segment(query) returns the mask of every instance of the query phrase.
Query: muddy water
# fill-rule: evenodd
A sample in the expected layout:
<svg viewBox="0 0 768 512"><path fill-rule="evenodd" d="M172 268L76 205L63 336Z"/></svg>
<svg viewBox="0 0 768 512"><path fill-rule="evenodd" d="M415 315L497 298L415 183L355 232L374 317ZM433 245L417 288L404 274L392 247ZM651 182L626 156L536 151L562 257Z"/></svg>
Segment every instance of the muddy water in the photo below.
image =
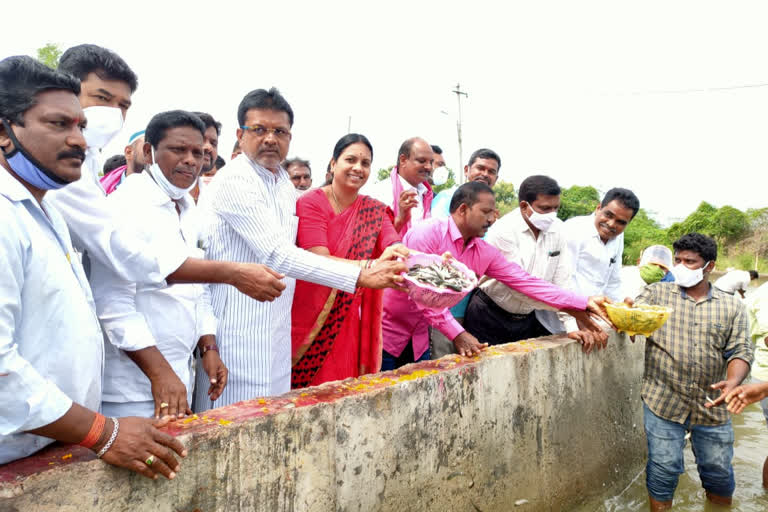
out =
<svg viewBox="0 0 768 512"><path fill-rule="evenodd" d="M733 418L735 435L734 466L737 485L734 497L734 506L730 509L714 506L707 502L701 487L693 455L687 443L685 451L685 474L681 475L672 510L678 512L722 511L727 510L743 512L768 512L768 492L762 488L762 467L768 453L768 429L761 409L757 403L748 407L742 414ZM645 482L645 473L641 472L618 496L604 497L574 510L578 512L615 512L648 510Z"/></svg>
<svg viewBox="0 0 768 512"><path fill-rule="evenodd" d="M768 512L768 492L762 488L762 466L768 454L768 428L760 404L752 404L741 415L733 416L735 437L734 454L734 468L737 486L735 491L733 507L729 509L712 505L706 501L697 471L694 457L688 443L685 449L685 474L681 475L672 510L678 512L718 512L728 510L742 512ZM615 512L648 510L644 470L617 496L605 496L576 509L575 512ZM754 281L747 293L766 281L762 275L758 281Z"/></svg>

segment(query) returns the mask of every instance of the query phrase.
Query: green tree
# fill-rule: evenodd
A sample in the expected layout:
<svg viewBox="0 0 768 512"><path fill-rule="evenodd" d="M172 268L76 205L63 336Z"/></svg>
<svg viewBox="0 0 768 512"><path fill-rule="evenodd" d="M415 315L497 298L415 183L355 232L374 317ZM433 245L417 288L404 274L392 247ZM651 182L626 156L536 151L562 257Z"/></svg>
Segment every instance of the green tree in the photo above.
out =
<svg viewBox="0 0 768 512"><path fill-rule="evenodd" d="M624 243L623 264L632 265L636 263L645 248L651 245L670 245L666 230L661 227L658 223L648 215L647 211L641 208L624 231Z"/></svg>
<svg viewBox="0 0 768 512"><path fill-rule="evenodd" d="M394 167L394 165L393 165L386 168L380 168L377 174L377 181L382 181L389 178Z"/></svg>
<svg viewBox="0 0 768 512"><path fill-rule="evenodd" d="M58 67L60 57L63 52L56 43L48 43L44 46L37 49L37 59L50 68L55 69Z"/></svg>
<svg viewBox="0 0 768 512"><path fill-rule="evenodd" d="M558 211L558 218L564 221L571 217L591 214L600 202L600 197L597 189L591 186L583 186L575 185L561 191L561 205Z"/></svg>
<svg viewBox="0 0 768 512"><path fill-rule="evenodd" d="M496 206L501 216L502 216L518 207L519 203L517 197L514 185L515 184L503 181L498 181L493 188L496 199Z"/></svg>

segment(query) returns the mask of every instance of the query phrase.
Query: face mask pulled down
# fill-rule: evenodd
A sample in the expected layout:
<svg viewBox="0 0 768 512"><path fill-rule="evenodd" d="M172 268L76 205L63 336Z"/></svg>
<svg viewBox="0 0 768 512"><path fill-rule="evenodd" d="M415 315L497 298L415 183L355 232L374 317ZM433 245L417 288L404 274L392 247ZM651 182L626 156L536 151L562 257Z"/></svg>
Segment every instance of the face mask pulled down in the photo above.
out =
<svg viewBox="0 0 768 512"><path fill-rule="evenodd" d="M703 270L710 262L706 262L702 267L695 269L690 269L681 263L676 265L672 268L671 272L675 279L676 284L684 288L689 288L695 286L704 279Z"/></svg>
<svg viewBox="0 0 768 512"><path fill-rule="evenodd" d="M69 182L61 178L48 169L35 159L20 143L12 130L8 121L3 118L2 123L5 128L6 132L14 145L14 150L9 153L4 153L5 160L16 175L29 184L38 189L43 190L54 190L59 189L68 184ZM77 154L84 159L84 154Z"/></svg>
<svg viewBox="0 0 768 512"><path fill-rule="evenodd" d="M150 166L148 171L160 188L173 200L180 200L194 188L196 181L192 183L192 185L186 188L181 188L174 185L167 179L162 170L157 163L154 163ZM152 151L152 161L155 161L153 148Z"/></svg>

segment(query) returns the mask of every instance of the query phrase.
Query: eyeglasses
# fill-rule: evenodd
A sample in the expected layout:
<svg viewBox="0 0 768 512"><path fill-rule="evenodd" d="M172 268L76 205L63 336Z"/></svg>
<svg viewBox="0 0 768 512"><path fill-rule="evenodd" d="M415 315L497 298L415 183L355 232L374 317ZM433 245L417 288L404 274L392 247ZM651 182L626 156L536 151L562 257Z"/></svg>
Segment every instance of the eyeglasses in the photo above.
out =
<svg viewBox="0 0 768 512"><path fill-rule="evenodd" d="M256 136L260 138L266 137L269 133L273 133L276 138L281 140L286 141L291 139L291 132L282 128L268 128L258 124L250 126L241 126L241 129L245 130L252 133Z"/></svg>

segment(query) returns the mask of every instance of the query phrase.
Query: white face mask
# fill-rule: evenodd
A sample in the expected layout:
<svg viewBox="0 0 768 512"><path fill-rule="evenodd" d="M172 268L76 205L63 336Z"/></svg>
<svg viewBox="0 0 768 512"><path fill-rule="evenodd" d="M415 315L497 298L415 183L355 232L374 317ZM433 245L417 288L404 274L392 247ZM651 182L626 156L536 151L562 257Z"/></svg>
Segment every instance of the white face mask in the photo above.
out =
<svg viewBox="0 0 768 512"><path fill-rule="evenodd" d="M695 269L690 269L681 263L676 265L672 268L671 272L675 279L676 284L684 288L689 288L696 285L703 280L703 271L710 262L706 262L702 267Z"/></svg>
<svg viewBox="0 0 768 512"><path fill-rule="evenodd" d="M443 185L448 181L449 177L449 171L444 165L435 169L432 174L432 180L435 186L439 186Z"/></svg>
<svg viewBox="0 0 768 512"><path fill-rule="evenodd" d="M83 131L83 135L89 148L99 150L105 147L121 130L123 126L123 119L122 112L119 108L102 106L94 106L83 109L88 122L86 127Z"/></svg>
<svg viewBox="0 0 768 512"><path fill-rule="evenodd" d="M160 188L173 200L180 200L194 188L196 181L188 188L181 188L174 185L167 179L158 164L155 163L150 166L148 171ZM155 161L153 149L151 148L152 160Z"/></svg>
<svg viewBox="0 0 768 512"><path fill-rule="evenodd" d="M552 212L545 214L540 213L536 211L531 207L532 213L528 218L531 223L538 229L543 232L547 232L556 221L557 219L557 211Z"/></svg>

